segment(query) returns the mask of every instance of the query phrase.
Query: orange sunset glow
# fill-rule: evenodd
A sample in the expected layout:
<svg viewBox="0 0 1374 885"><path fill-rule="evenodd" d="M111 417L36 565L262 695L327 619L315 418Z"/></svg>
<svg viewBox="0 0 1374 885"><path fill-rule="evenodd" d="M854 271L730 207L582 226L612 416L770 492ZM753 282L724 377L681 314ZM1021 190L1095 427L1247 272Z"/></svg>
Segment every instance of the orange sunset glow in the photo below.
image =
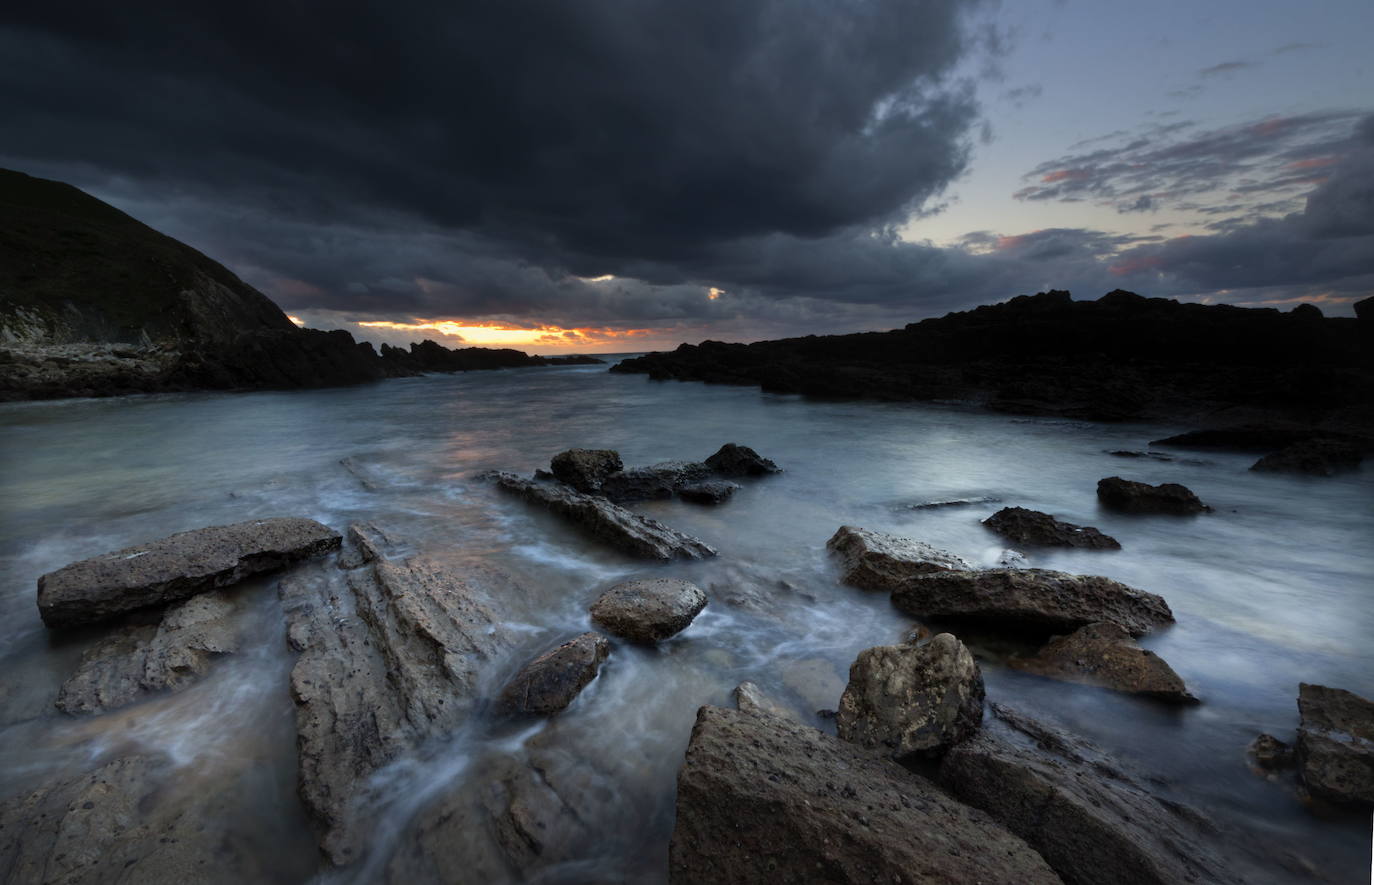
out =
<svg viewBox="0 0 1374 885"><path fill-rule="evenodd" d="M550 324L526 328L490 323L469 324L459 320L434 320L423 319L413 322L373 321L358 322L357 326L414 333L417 340L429 332L458 337L468 346L552 349L615 351L640 347L642 340L654 334L653 329L621 329L601 327L566 328Z"/></svg>

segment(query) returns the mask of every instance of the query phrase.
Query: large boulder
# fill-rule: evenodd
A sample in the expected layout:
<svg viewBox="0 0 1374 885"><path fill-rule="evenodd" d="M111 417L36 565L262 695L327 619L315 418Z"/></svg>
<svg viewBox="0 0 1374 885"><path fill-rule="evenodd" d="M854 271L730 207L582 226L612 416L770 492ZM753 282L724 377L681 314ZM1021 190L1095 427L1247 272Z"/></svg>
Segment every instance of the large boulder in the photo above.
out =
<svg viewBox="0 0 1374 885"><path fill-rule="evenodd" d="M838 707L837 726L839 738L883 752L900 761L914 756L935 756L976 732L983 717L984 685L980 670L970 651L953 635L942 632L923 645L878 646L861 651L850 669L849 681Z"/></svg>
<svg viewBox="0 0 1374 885"><path fill-rule="evenodd" d="M1120 549L1120 542L1093 527L1084 527L1058 520L1049 514L1020 507L1006 507L984 520L983 525L1014 542L1024 544L1095 549Z"/></svg>
<svg viewBox="0 0 1374 885"><path fill-rule="evenodd" d="M599 493L616 503L671 498L684 485L705 479L711 475L711 470L704 463L684 461L667 461L645 467L632 467L609 474L601 481Z"/></svg>
<svg viewBox="0 0 1374 885"><path fill-rule="evenodd" d="M962 558L919 541L847 525L840 527L825 545L840 560L843 582L863 589L892 591L911 578L942 571L972 569L973 565Z"/></svg>
<svg viewBox="0 0 1374 885"><path fill-rule="evenodd" d="M700 588L685 580L665 578L624 581L606 590L589 609L593 621L614 635L636 642L653 643L675 635L687 627L707 604L707 598Z"/></svg>
<svg viewBox="0 0 1374 885"><path fill-rule="evenodd" d="M1304 683L1300 685L1298 704L1301 719L1297 743L1297 757L1303 782L1312 795L1338 802L1374 805L1374 703L1349 691Z"/></svg>
<svg viewBox="0 0 1374 885"><path fill-rule="evenodd" d="M507 713L549 715L565 709L596 676L602 663L610 653L610 643L598 634L590 632L580 635L539 656L522 668L501 691L498 704Z"/></svg>
<svg viewBox="0 0 1374 885"><path fill-rule="evenodd" d="M460 575L447 563L425 556L397 562L378 555L367 569L291 576L279 585L291 648L301 653L290 675L290 689L296 708L299 796L319 828L323 851L337 865L360 859L372 828L366 800L372 775L384 766L463 723L476 703L480 674L513 646L513 635L496 606L500 601L518 598L524 591L503 573L475 564L466 565Z"/></svg>
<svg viewBox="0 0 1374 885"><path fill-rule="evenodd" d="M1098 747L995 703L979 735L952 748L941 764L939 779L958 798L985 811L1040 852L1068 885L1097 885L1106 881L1123 885L1173 885L1184 882L1239 883L1245 879L1231 870L1233 859L1220 856L1213 847L1216 831L1202 815L1185 805L1160 794L1147 782Z"/></svg>
<svg viewBox="0 0 1374 885"><path fill-rule="evenodd" d="M705 464L718 475L726 477L759 476L782 471L772 460L763 457L749 447L727 442L717 452L705 459Z"/></svg>
<svg viewBox="0 0 1374 885"><path fill-rule="evenodd" d="M1113 509L1135 513L1155 513L1185 515L1207 512L1212 509L1200 501L1196 494L1183 485L1175 483L1165 483L1153 486L1142 482L1128 480L1118 477L1108 477L1099 481L1097 488L1098 499L1103 505Z"/></svg>
<svg viewBox="0 0 1374 885"><path fill-rule="evenodd" d="M1116 624L1135 637L1174 621L1168 604L1160 597L1104 577L1079 575L1043 569L990 569L978 571L936 571L904 581L892 592L892 601L900 610L918 617L968 618L1035 630L1064 632L1102 620Z"/></svg>
<svg viewBox="0 0 1374 885"><path fill-rule="evenodd" d="M1152 651L1141 649L1126 630L1114 623L1101 622L1085 626L1068 635L1054 638L1033 657L1011 659L1010 664L1013 668L1060 681L1097 686L1123 692L1142 694L1175 703L1193 703L1197 700L1187 689L1183 681L1167 663Z"/></svg>
<svg viewBox="0 0 1374 885"><path fill-rule="evenodd" d="M1250 469L1259 472L1285 472L1321 476L1331 476L1341 472L1357 470L1363 459L1363 453L1360 448L1347 442L1329 439L1311 439L1287 447L1279 451L1263 456L1254 463Z"/></svg>
<svg viewBox="0 0 1374 885"><path fill-rule="evenodd" d="M235 607L224 591L214 591L188 599L167 608L159 625L139 625L122 628L86 650L75 673L62 684L55 706L71 714L106 711L130 704L152 693L180 690L204 676L214 658L237 651L241 640L242 623L235 617Z"/></svg>
<svg viewBox="0 0 1374 885"><path fill-rule="evenodd" d="M623 469L623 464L618 453L613 450L570 449L555 455L551 461L551 471L556 478L583 493L596 494L600 492L603 480L611 474Z"/></svg>
<svg viewBox="0 0 1374 885"><path fill-rule="evenodd" d="M635 557L665 561L675 559L698 559L716 555L715 550L701 541L648 518L632 512L601 497L581 493L563 484L526 479L507 473L498 473L495 478L499 488L542 507L572 523L588 535Z"/></svg>
<svg viewBox="0 0 1374 885"><path fill-rule="evenodd" d="M678 780L675 827L669 849L669 880L677 885L774 882L1016 883L1023 885L1060 882L1038 854L983 814L954 800L924 778L870 752L780 717L755 715L709 706L700 709Z"/></svg>
<svg viewBox="0 0 1374 885"><path fill-rule="evenodd" d="M341 535L313 520L301 518L271 518L192 530L74 563L38 578L38 608L47 627L66 627L101 621L138 609L169 604L209 590L234 584L252 575L274 569L339 548Z"/></svg>

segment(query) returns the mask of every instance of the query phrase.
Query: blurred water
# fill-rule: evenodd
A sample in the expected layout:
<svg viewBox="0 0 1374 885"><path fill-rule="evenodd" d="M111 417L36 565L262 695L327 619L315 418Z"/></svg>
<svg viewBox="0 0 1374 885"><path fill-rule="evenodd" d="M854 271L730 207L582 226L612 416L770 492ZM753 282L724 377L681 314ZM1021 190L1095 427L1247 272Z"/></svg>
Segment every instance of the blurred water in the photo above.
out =
<svg viewBox="0 0 1374 885"><path fill-rule="evenodd" d="M326 878L374 881L391 843L433 793L532 750L584 786L599 820L574 861L545 871L539 881L662 880L672 822L673 780L699 704L728 704L730 689L746 678L806 711L835 707L850 661L865 646L895 642L911 624L885 598L839 585L823 544L845 522L918 538L988 565L1005 546L978 523L1002 503L914 510L911 503L986 495L1100 528L1123 542L1121 552L1024 550L1035 566L1106 575L1165 596L1179 624L1142 642L1167 659L1205 703L1185 710L1010 672L998 665L998 643L967 636L983 658L989 696L1051 714L1116 753L1164 776L1171 791L1291 860L1272 868L1273 881L1311 881L1306 864L1330 881L1356 881L1368 864L1367 818L1309 812L1282 781L1268 782L1247 770L1244 747L1260 730L1292 738L1299 681L1336 685L1374 697L1370 542L1374 537L1374 473L1320 480L1248 473L1249 455L1185 452L1174 462L1112 457L1103 450L1134 449L1180 428L1015 418L950 406L816 402L740 388L653 382L592 366L410 378L351 389L281 393L174 395L0 406L0 783L5 797L61 772L81 771L116 751L161 751L194 781L247 780L235 809L243 838L266 846L277 881L300 881L318 871L312 836L294 796L294 720L286 680L291 665L272 577L247 582L234 596L254 625L248 647L191 690L94 719L58 718L51 707L56 691L100 629L50 636L33 606L36 577L74 560L185 529L272 515L308 515L341 530L352 521L370 520L409 550L487 559L515 573L531 592L511 610L525 639L505 670L588 626L586 606L611 582L639 574L674 574L699 582L713 601L688 632L654 650L617 644L600 677L567 712L537 727L474 720L443 749L378 773L378 853L367 865ZM628 465L706 456L728 440L750 445L787 468L781 475L748 482L724 508L702 508L670 500L635 507L719 548L710 562L654 568L618 556L473 477L489 467L529 472L566 447L615 447ZM1133 517L1098 510L1094 484L1105 475L1185 483L1216 509L1197 518Z"/></svg>

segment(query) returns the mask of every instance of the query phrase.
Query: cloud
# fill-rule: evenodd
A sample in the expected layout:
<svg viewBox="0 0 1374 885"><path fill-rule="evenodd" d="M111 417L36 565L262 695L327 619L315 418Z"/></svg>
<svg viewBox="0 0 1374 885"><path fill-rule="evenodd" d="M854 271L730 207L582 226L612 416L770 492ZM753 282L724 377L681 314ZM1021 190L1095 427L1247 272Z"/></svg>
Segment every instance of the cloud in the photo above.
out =
<svg viewBox="0 0 1374 885"><path fill-rule="evenodd" d="M1304 195L1323 180L1327 171L1355 148L1354 131L1361 115L1353 111L1322 111L1296 115L1268 117L1222 128L1202 129L1193 121L1157 123L1079 143L1071 153L1038 164L1022 177L1028 183L1012 196L1024 201L1060 201L1087 200L1125 212L1168 208L1206 215L1223 212L1242 221L1299 209Z"/></svg>
<svg viewBox="0 0 1374 885"><path fill-rule="evenodd" d="M1258 66L1258 63L1238 60L1234 60L1221 63L1199 70L1198 75L1203 78L1209 78L1249 68Z"/></svg>

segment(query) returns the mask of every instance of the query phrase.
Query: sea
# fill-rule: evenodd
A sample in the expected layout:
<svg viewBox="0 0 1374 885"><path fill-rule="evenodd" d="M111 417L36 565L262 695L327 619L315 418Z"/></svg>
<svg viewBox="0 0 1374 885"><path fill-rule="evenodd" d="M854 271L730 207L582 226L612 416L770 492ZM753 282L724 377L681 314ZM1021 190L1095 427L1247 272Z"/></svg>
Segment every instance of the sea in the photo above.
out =
<svg viewBox="0 0 1374 885"><path fill-rule="evenodd" d="M492 371L398 379L350 388L280 392L171 394L0 405L0 802L132 752L162 758L182 784L218 795L214 813L234 850L255 855L265 882L378 882L395 852L413 850L407 829L438 796L471 793L475 824L452 851L490 852L493 829L479 814L487 776L537 758L548 783L576 783L585 837L525 873L530 882L665 881L677 776L698 707L731 704L734 686L748 680L825 731L858 651L901 641L916 622L892 607L887 595L844 586L824 543L844 524L921 540L982 565L995 565L1010 545L980 524L1000 506L1024 506L1114 535L1121 551L1018 548L1032 566L1107 576L1166 598L1178 622L1140 641L1171 664L1202 702L1186 707L1028 675L1005 666L1017 642L990 635L961 634L980 661L989 699L1043 718L1100 746L1170 799L1193 805L1236 844L1264 854L1268 882L1359 882L1370 869L1370 816L1304 802L1291 775L1254 771L1245 749L1260 732L1294 740L1299 683L1320 683L1374 696L1374 469L1327 479L1249 472L1255 454L1153 447L1171 459L1115 456L1189 427L1140 423L1106 424L985 412L968 404L823 401L741 387L653 381L595 365ZM546 720L505 721L482 707L457 731L380 771L371 780L372 853L342 870L325 863L296 792L295 710L287 684L293 663L274 575L247 580L233 593L249 637L195 686L99 716L67 717L52 706L59 687L107 630L47 631L35 606L36 578L73 561L188 529L272 516L310 516L342 532L353 522L371 522L395 542L395 553L483 562L512 574L525 590L509 610L518 645L484 691L534 656L591 627L587 607L606 588L629 577L676 576L698 583L710 602L688 630L652 648L616 642L598 677L566 711ZM615 448L627 465L704 458L729 441L749 446L784 468L780 474L747 480L728 503L713 508L668 499L629 506L709 543L720 555L698 563L646 564L615 552L482 479L493 468L529 475L565 448ZM1096 482L1115 475L1151 483L1183 482L1214 509L1197 517L1133 516L1099 508ZM337 571L333 556L296 569Z"/></svg>

